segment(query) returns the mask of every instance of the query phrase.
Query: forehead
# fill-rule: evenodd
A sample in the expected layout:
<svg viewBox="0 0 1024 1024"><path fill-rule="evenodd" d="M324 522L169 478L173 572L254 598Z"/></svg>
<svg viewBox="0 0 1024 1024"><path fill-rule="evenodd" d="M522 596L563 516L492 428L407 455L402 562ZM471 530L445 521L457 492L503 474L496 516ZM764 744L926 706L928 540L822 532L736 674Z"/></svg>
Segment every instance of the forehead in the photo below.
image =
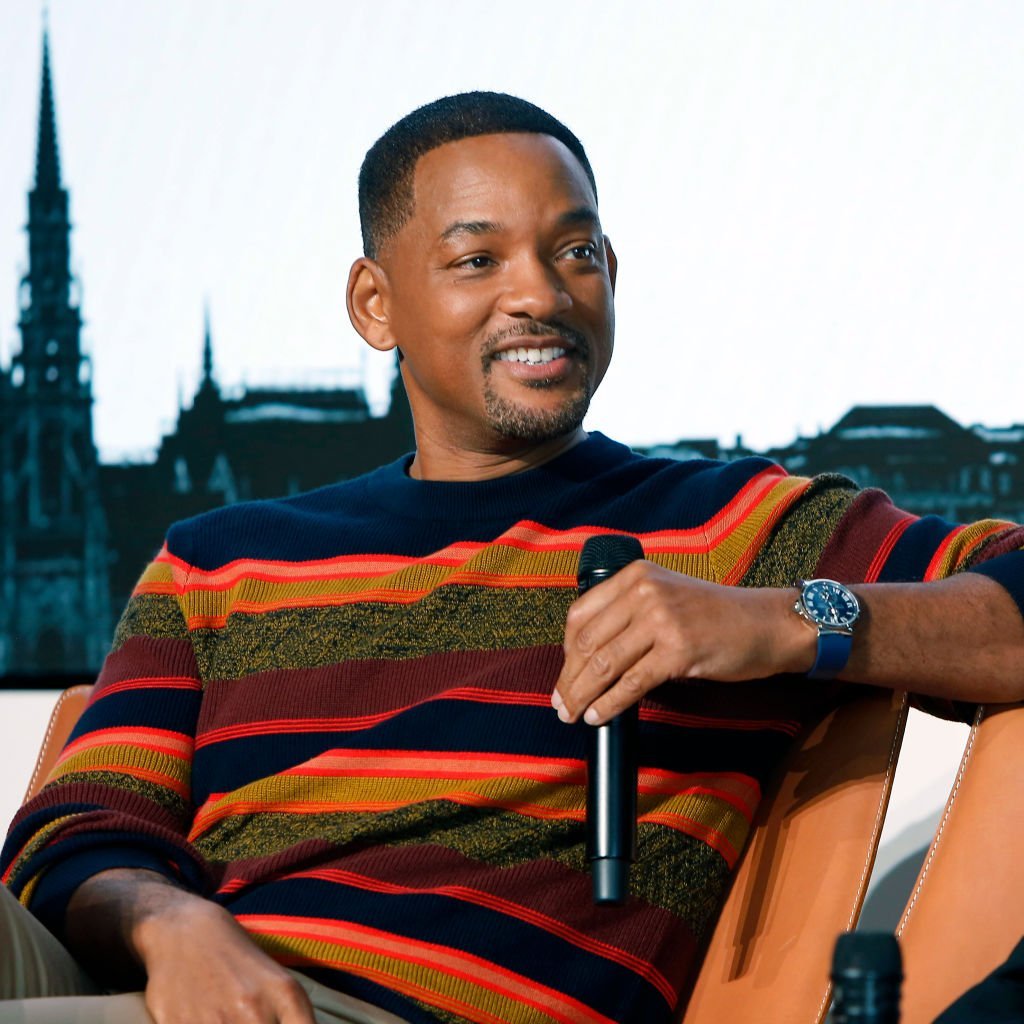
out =
<svg viewBox="0 0 1024 1024"><path fill-rule="evenodd" d="M556 214L566 208L591 207L596 214L596 199L588 178L579 161L564 144L550 136L530 133L506 133L473 137L442 145L425 154L417 163L413 179L414 208L412 220L424 228L443 226L454 220L486 218L509 212L542 214L549 209Z"/></svg>

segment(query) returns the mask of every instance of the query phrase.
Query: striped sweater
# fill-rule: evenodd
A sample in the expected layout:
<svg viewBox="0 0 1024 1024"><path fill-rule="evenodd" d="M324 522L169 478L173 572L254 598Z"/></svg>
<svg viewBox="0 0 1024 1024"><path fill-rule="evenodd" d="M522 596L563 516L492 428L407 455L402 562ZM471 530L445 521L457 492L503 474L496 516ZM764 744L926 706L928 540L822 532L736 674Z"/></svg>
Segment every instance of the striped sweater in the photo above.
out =
<svg viewBox="0 0 1024 1024"><path fill-rule="evenodd" d="M4 882L58 933L70 892L94 872L116 866L154 869L222 903L271 957L415 1022L657 1023L672 1019L701 937L716 914L766 781L794 735L834 697L834 689L791 677L749 685L666 683L642 702L638 858L624 907L593 906L584 851L585 725L561 725L548 701L561 665L565 615L575 597L578 554L587 537L609 530L638 536L650 561L725 585L784 585L819 573L850 581L936 578L979 565L1021 596L1024 531L992 520L963 528L898 511L878 492L858 492L843 478L795 479L764 459L725 464L644 459L595 433L567 454L529 473L478 483L423 482L406 476L406 460L352 481L288 499L231 506L176 525L135 588L92 698L45 789L16 818L3 853Z"/></svg>

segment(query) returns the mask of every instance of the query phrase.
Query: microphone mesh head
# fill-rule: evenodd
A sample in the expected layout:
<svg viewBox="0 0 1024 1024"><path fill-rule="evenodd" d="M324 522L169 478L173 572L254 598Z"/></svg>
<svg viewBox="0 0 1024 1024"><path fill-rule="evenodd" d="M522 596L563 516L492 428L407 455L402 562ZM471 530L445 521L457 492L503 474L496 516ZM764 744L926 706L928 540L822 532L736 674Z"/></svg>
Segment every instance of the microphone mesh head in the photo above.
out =
<svg viewBox="0 0 1024 1024"><path fill-rule="evenodd" d="M601 571L610 575L620 570L633 561L644 558L643 547L635 537L618 534L592 536L584 543L581 554L578 575L583 578L596 571Z"/></svg>

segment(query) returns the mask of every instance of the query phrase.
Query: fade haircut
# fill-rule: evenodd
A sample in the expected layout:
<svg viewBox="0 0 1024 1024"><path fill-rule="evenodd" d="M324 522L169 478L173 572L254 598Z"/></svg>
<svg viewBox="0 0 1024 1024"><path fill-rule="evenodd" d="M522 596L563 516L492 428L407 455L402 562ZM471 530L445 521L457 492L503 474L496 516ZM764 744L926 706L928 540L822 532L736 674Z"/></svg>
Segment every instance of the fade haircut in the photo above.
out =
<svg viewBox="0 0 1024 1024"><path fill-rule="evenodd" d="M367 153L359 173L359 208L364 256L375 259L384 243L397 233L414 212L413 179L418 160L427 153L447 143L481 135L509 133L532 133L548 135L563 143L579 161L596 195L597 191L593 172L581 142L565 125L536 105L509 94L484 91L473 91L445 97L420 107L398 121L377 140Z"/></svg>

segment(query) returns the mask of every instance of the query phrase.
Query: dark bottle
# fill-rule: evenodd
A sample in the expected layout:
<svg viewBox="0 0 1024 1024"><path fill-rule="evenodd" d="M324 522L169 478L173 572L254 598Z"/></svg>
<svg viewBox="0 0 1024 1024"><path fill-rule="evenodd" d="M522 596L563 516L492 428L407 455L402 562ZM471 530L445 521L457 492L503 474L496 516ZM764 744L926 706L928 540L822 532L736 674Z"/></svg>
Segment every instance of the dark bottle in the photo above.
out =
<svg viewBox="0 0 1024 1024"><path fill-rule="evenodd" d="M899 1024L900 989L903 976L900 948L894 935L888 933L848 932L837 937L831 972L833 988L832 1024Z"/></svg>

